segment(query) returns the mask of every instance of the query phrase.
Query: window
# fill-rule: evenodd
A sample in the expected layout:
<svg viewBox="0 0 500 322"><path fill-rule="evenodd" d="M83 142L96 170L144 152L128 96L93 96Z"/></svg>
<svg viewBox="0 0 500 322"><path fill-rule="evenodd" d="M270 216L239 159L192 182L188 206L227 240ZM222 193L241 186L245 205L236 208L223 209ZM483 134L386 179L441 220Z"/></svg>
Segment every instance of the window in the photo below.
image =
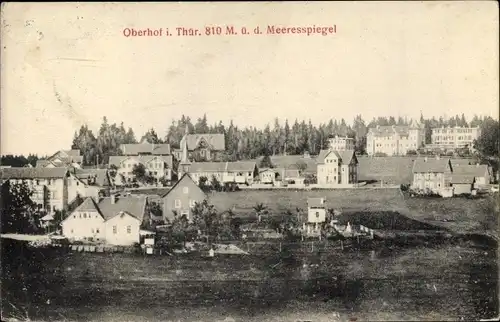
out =
<svg viewBox="0 0 500 322"><path fill-rule="evenodd" d="M183 187L183 193L186 194L190 191L189 190L188 187Z"/></svg>
<svg viewBox="0 0 500 322"><path fill-rule="evenodd" d="M97 227L96 232L96 233L100 233L100 231Z"/></svg>
<svg viewBox="0 0 500 322"><path fill-rule="evenodd" d="M91 232L93 235L94 233L94 229L92 227Z"/></svg>
<svg viewBox="0 0 500 322"><path fill-rule="evenodd" d="M73 228L72 230L71 228L71 234L75 233L74 232Z"/></svg>
<svg viewBox="0 0 500 322"><path fill-rule="evenodd" d="M129 226L131 225L127 226L127 233L130 234L131 234L131 226Z"/></svg>
<svg viewBox="0 0 500 322"><path fill-rule="evenodd" d="M85 213L83 213L83 218L87 218L87 214Z"/></svg>
<svg viewBox="0 0 500 322"><path fill-rule="evenodd" d="M181 208L181 202L178 198L176 201L175 199L175 208Z"/></svg>
<svg viewBox="0 0 500 322"><path fill-rule="evenodd" d="M319 212L316 212L316 217L319 218Z"/></svg>
<svg viewBox="0 0 500 322"><path fill-rule="evenodd" d="M56 210L56 206L52 206L54 207L52 208L54 213Z"/></svg>
<svg viewBox="0 0 500 322"><path fill-rule="evenodd" d="M117 226L115 226L117 225L113 226L113 234L117 234Z"/></svg>

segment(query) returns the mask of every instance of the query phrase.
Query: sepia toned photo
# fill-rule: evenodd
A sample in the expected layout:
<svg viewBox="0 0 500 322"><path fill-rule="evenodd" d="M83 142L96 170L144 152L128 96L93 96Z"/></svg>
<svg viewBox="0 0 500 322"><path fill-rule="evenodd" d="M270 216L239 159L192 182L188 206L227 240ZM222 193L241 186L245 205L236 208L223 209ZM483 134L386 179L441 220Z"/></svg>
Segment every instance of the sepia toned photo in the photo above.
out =
<svg viewBox="0 0 500 322"><path fill-rule="evenodd" d="M82 3L2 3L0 35L1 56L0 135L1 321L240 321L244 322L315 321L493 321L499 318L499 62L499 5L493 1L438 1L284 2Z"/></svg>

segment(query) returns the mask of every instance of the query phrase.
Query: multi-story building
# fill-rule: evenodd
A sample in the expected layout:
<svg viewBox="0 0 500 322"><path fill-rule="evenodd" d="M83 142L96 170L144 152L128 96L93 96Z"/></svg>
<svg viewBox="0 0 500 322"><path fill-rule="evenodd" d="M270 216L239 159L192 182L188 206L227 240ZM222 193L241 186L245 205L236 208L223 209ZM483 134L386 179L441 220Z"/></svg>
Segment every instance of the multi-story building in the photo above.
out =
<svg viewBox="0 0 500 322"><path fill-rule="evenodd" d="M358 161L356 156L354 150L341 151L325 150L322 149L317 159L317 182L319 185L338 186L355 186L358 182Z"/></svg>
<svg viewBox="0 0 500 322"><path fill-rule="evenodd" d="M61 150L46 159L42 159L37 161L36 167L44 168L46 167L50 168L59 167L71 167L80 168L83 161L83 157L79 149L74 149L72 150Z"/></svg>
<svg viewBox="0 0 500 322"><path fill-rule="evenodd" d="M328 139L329 145L329 149L336 151L354 150L355 148L355 143L353 138L345 137L340 137L337 135L333 136L335 137L331 137Z"/></svg>
<svg viewBox="0 0 500 322"><path fill-rule="evenodd" d="M24 168L13 167L0 169L0 179L3 181L8 180L11 187L15 184L26 183L32 192L31 200L38 205L38 209L43 210L50 214L54 214L58 210L63 210L67 209L68 203L68 180L70 175L68 169L63 167L51 168Z"/></svg>
<svg viewBox="0 0 500 322"><path fill-rule="evenodd" d="M80 240L95 241L115 245L131 245L140 241L140 229L147 225L150 218L147 205L148 202L147 197L139 196L123 196L113 195L107 198L94 199L89 197L80 205L61 223L63 235L71 240Z"/></svg>
<svg viewBox="0 0 500 322"><path fill-rule="evenodd" d="M445 151L452 151L457 149L468 148L473 151L473 146L474 140L478 139L481 134L480 127L443 127L432 129L431 141L431 145L428 145L427 148L435 149L439 149Z"/></svg>
<svg viewBox="0 0 500 322"><path fill-rule="evenodd" d="M425 145L425 126L413 121L409 126L378 126L374 128L370 128L367 135L367 155L374 155L381 154L390 156L399 155L406 155L408 151L415 151Z"/></svg>
<svg viewBox="0 0 500 322"><path fill-rule="evenodd" d="M222 154L225 150L225 141L224 134L187 134L182 139L180 143L180 149L176 149L173 153L177 160L181 160L182 158L183 150L186 145L187 148L187 157L189 161L201 162L206 161L220 161Z"/></svg>
<svg viewBox="0 0 500 322"><path fill-rule="evenodd" d="M116 167L115 185L119 185L134 182L136 178L133 172L134 166L141 164L144 166L147 174L151 176L158 182L163 179L168 182L172 180L173 159L172 155L138 155L134 156L110 156L109 161L109 167Z"/></svg>

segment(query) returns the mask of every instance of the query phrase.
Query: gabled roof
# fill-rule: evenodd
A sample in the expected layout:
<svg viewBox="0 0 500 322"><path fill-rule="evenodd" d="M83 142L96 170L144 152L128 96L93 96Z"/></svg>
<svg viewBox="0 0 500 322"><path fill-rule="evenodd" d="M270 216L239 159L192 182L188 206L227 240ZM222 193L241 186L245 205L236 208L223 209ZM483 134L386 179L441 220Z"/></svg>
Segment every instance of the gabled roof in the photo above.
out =
<svg viewBox="0 0 500 322"><path fill-rule="evenodd" d="M324 208L326 205L325 206L326 201L325 198L308 198L307 201L308 207L320 208Z"/></svg>
<svg viewBox="0 0 500 322"><path fill-rule="evenodd" d="M475 178L473 175L461 174L457 174L453 173L450 177L450 183L455 184L472 184L475 182Z"/></svg>
<svg viewBox="0 0 500 322"><path fill-rule="evenodd" d="M390 136L396 134L403 136L407 136L409 135L409 131L413 129L421 129L425 128L419 123L411 122L413 123L408 126L400 125L382 126L378 126L369 128L368 133L369 134L373 136L380 137Z"/></svg>
<svg viewBox="0 0 500 322"><path fill-rule="evenodd" d="M153 155L170 155L171 153L170 144L152 144L145 142L146 143L130 144L124 144L120 145L121 152L125 155L138 155L144 153L149 153Z"/></svg>
<svg viewBox="0 0 500 322"><path fill-rule="evenodd" d="M36 165L36 167L41 167L39 168L48 167L46 166L51 165L56 166L51 161L47 160L39 159L41 160L37 160Z"/></svg>
<svg viewBox="0 0 500 322"><path fill-rule="evenodd" d="M199 143L202 139L213 149L217 151L221 151L225 150L225 139L224 134L188 134L181 139L180 146L182 147L184 143L184 140L187 140L187 144L188 150L192 151L192 150L196 149Z"/></svg>
<svg viewBox="0 0 500 322"><path fill-rule="evenodd" d="M12 168L6 168L0 169L0 178L5 179L34 179L57 178L64 178L68 172L68 169L64 167L46 168L30 168L22 167L20 168L14 167Z"/></svg>
<svg viewBox="0 0 500 322"><path fill-rule="evenodd" d="M188 173L184 173L178 181L173 185L171 189L164 194L161 198L165 198L170 192L175 190L181 183L186 181L189 180L191 181L193 185L197 187L205 196L206 194L199 187L189 175Z"/></svg>
<svg viewBox="0 0 500 322"><path fill-rule="evenodd" d="M324 164L325 162L325 158L329 156L332 152L343 164L349 164L356 158L355 155L355 151L353 150L336 151L332 150L321 150L319 155L317 159L318 164Z"/></svg>
<svg viewBox="0 0 500 322"><path fill-rule="evenodd" d="M110 156L109 159L109 165L114 165L119 167L121 162L122 162L127 159L134 159L143 164L146 164L154 159L158 158L164 162L168 165L168 167L172 168L173 162L173 156L171 155L134 155L132 156Z"/></svg>
<svg viewBox="0 0 500 322"><path fill-rule="evenodd" d="M461 165L453 167L453 172L457 174L467 175L477 177L482 177L488 174L489 172L488 165Z"/></svg>
<svg viewBox="0 0 500 322"><path fill-rule="evenodd" d="M58 154L61 154L60 159L66 163L73 163L71 162L80 163L83 161L83 155L82 157L79 149L76 149L72 150L60 150L55 153L46 159L51 160Z"/></svg>
<svg viewBox="0 0 500 322"><path fill-rule="evenodd" d="M87 179L91 177L95 177L96 179L95 184L98 186L104 187L109 186L111 185L108 170L104 169L74 169L74 176L81 180Z"/></svg>
<svg viewBox="0 0 500 322"><path fill-rule="evenodd" d="M85 199L82 204L81 204L73 211L76 212L91 212L95 211L99 213L100 213L99 209L93 198L89 197Z"/></svg>
<svg viewBox="0 0 500 322"><path fill-rule="evenodd" d="M104 220L108 220L114 217L123 212L129 214L137 219L142 222L145 214L146 210L147 197L130 195L131 196L115 196L115 201L114 205L111 201L112 197L107 197L100 200L97 206Z"/></svg>
<svg viewBox="0 0 500 322"><path fill-rule="evenodd" d="M252 161L237 161L235 162L196 162L192 163L189 172L193 173L200 172L237 172L241 171L242 172L253 171L256 166L256 162Z"/></svg>
<svg viewBox="0 0 500 322"><path fill-rule="evenodd" d="M441 159L431 158L426 159L424 158L417 158L414 162L412 173L429 173L427 172L435 173L444 173L450 171L450 160L447 158L439 158Z"/></svg>

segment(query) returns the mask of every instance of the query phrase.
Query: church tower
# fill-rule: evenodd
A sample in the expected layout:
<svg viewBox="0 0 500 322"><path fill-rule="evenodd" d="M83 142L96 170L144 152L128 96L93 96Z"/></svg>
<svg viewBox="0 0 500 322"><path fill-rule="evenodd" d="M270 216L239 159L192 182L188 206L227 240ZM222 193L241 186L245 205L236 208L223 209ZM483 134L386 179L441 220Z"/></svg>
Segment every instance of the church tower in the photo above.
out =
<svg viewBox="0 0 500 322"><path fill-rule="evenodd" d="M179 165L178 171L178 175L179 179L184 173L188 173L189 171L190 164L191 164L188 159L188 151L187 138L189 133L189 129L186 123L186 128L185 135L182 139L181 142L181 159Z"/></svg>

